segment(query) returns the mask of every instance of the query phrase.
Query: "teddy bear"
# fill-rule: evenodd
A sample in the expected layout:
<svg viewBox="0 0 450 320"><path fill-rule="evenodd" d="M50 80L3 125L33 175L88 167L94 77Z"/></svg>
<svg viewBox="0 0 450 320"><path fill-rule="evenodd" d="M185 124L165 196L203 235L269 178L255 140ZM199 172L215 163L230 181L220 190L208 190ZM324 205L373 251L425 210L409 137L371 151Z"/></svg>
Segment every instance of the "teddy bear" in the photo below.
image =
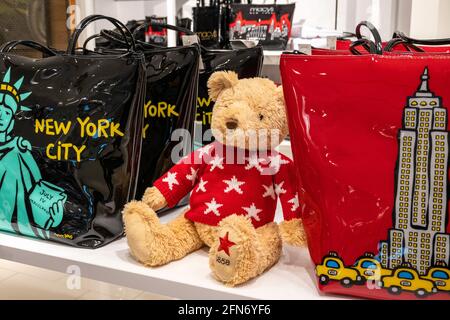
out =
<svg viewBox="0 0 450 320"><path fill-rule="evenodd" d="M269 79L261 78L238 79L237 73L229 71L219 71L212 74L208 81L208 92L215 105L212 116L211 127L215 141L184 157L145 191L142 201L132 201L124 207L123 216L125 231L131 255L138 261L147 266L160 266L179 259L205 246L209 247L209 265L214 277L228 286L236 286L258 276L275 264L281 256L283 241L295 246L305 246L306 240L301 218L301 204L295 184L293 162L274 148L288 135L288 130L282 89ZM189 208L167 225L160 222L156 212L166 206L173 207L190 192ZM273 221L279 198L285 219L279 225Z"/></svg>

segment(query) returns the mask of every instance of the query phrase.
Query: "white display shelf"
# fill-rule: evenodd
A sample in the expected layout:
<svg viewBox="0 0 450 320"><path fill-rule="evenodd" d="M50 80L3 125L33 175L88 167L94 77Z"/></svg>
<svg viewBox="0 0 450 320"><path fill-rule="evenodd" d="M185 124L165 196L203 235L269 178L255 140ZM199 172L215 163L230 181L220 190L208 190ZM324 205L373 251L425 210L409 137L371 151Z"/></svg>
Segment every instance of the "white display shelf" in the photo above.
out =
<svg viewBox="0 0 450 320"><path fill-rule="evenodd" d="M65 272L76 266L80 268L81 276L88 278L180 299L273 299L277 300L298 299L302 300L311 299L338 299L337 297L320 294L316 287L313 268L307 250L291 247L285 245L281 261L263 275L239 287L229 288L218 282L212 277L208 264L208 249L202 249L180 260L158 268L147 268L133 260L129 253L126 239L121 239L97 250L75 248L44 241L16 236L2 233L0 237L0 258L56 271ZM176 209L164 216L162 220L166 222L172 219L184 209Z"/></svg>

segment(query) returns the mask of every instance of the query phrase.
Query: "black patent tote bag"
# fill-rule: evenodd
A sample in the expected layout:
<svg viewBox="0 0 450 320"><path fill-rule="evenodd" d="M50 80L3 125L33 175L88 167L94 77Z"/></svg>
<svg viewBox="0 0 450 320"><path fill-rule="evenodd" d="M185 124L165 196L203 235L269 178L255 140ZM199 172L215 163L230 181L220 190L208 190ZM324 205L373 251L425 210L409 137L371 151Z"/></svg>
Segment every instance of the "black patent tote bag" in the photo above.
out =
<svg viewBox="0 0 450 320"><path fill-rule="evenodd" d="M208 94L207 82L212 73L216 71L227 70L236 72L240 78L248 78L260 76L263 64L264 54L262 46L258 46L249 48L231 50L225 49L209 49L200 44L202 67L199 74L198 84L197 108L195 112L196 130L194 142L194 147L197 148L212 142L213 138L210 131L212 112L214 105ZM126 45L121 36L112 30L102 30L101 37L97 42L97 49L103 52L108 52L108 49L116 49ZM152 23L143 23L134 30L135 35L150 25L155 26L163 27L177 31L189 35L195 35L193 31L180 27L166 24ZM137 41L138 46L142 46L146 53L147 58L153 55L156 50L167 50L167 49L140 41ZM147 82L147 92L152 91L152 84ZM153 177L159 178L158 174ZM148 66L146 71L149 72Z"/></svg>
<svg viewBox="0 0 450 320"><path fill-rule="evenodd" d="M199 77L200 49L198 45L180 46L167 48L137 40L138 47L142 49L145 55L146 75L146 88L143 118L141 164L139 172L136 198L140 199L147 188L151 186L153 182L166 172L183 156L190 153L193 149L194 125L196 110L197 92ZM89 54L101 54L120 51L127 46L123 38L116 30L102 30L99 35L95 35L86 41L96 38L96 52L88 52L85 43L83 51ZM142 22L133 31L135 38L139 35L140 31L150 26L185 31L185 28L152 22ZM187 203L187 197L179 205Z"/></svg>
<svg viewBox="0 0 450 320"><path fill-rule="evenodd" d="M112 18L96 15L85 18L77 27L64 54L42 46L23 41L16 41L3 46L0 55L0 230L58 242L77 247L96 248L109 243L123 234L121 211L124 205L135 196L140 155L145 85L145 67L142 53L137 52L133 37L123 24ZM127 50L119 53L97 56L79 54L76 45L79 36L88 24L100 19L108 20L122 33L127 42ZM20 44L29 46L44 53L42 59L33 59L14 54L11 49Z"/></svg>

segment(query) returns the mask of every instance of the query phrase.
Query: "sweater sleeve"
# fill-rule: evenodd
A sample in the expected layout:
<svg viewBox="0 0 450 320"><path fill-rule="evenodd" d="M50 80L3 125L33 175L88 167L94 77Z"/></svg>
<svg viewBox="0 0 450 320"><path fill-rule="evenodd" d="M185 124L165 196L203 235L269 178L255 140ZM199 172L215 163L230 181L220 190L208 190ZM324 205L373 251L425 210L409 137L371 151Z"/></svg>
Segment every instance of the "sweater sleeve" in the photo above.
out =
<svg viewBox="0 0 450 320"><path fill-rule="evenodd" d="M202 171L206 161L203 161L203 155L209 150L207 146L193 152L189 155L183 158L161 177L154 182L153 186L157 188L162 194L166 200L169 208L173 207L185 196L190 192L191 192L198 180L198 178Z"/></svg>
<svg viewBox="0 0 450 320"><path fill-rule="evenodd" d="M292 219L301 217L301 209L299 196L294 174L293 173L295 169L293 161L287 157L279 153L279 169L274 178L275 192L278 196L280 200L283 212L284 220L288 221Z"/></svg>

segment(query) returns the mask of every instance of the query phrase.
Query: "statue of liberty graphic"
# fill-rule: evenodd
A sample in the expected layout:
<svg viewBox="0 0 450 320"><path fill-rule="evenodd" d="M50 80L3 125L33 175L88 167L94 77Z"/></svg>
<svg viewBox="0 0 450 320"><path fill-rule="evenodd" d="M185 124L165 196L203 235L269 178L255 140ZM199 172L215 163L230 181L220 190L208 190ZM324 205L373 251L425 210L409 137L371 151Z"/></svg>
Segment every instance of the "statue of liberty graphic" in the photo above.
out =
<svg viewBox="0 0 450 320"><path fill-rule="evenodd" d="M43 238L49 238L49 229L58 226L61 222L63 216L64 204L67 198L63 189L43 180L38 166L31 153L31 144L22 137L14 135L15 116L18 111L30 111L28 107L22 106L22 102L30 96L31 92L19 94L24 78L23 76L11 85L11 68L9 68L0 84L0 229L25 235Z"/></svg>

